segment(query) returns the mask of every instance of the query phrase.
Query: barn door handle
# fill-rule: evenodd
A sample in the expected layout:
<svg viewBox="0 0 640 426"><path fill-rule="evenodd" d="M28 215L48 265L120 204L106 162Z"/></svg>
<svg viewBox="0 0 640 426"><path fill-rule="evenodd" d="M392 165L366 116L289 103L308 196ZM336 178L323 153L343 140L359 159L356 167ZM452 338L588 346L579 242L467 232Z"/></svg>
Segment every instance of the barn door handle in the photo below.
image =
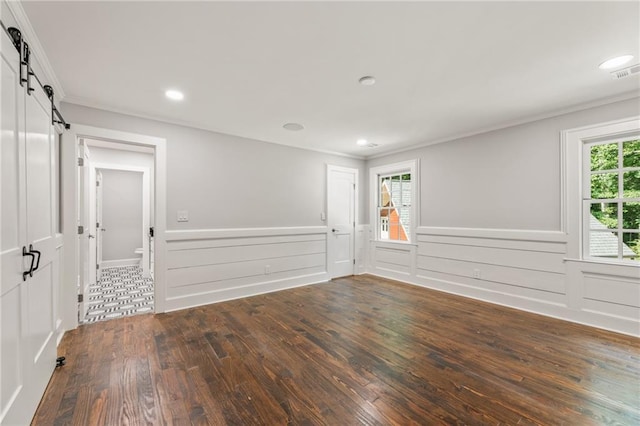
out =
<svg viewBox="0 0 640 426"><path fill-rule="evenodd" d="M35 267L34 267L32 272L37 270L39 267L41 252L37 250L34 250L32 244L30 244L29 248L29 252L32 253L34 253L38 255Z"/></svg>
<svg viewBox="0 0 640 426"><path fill-rule="evenodd" d="M26 281L26 278L28 274L31 278L33 275L33 270L35 258L35 254L28 252L25 246L23 246L22 254L23 258L25 256L31 256L31 262L30 267L28 271L23 272L23 281Z"/></svg>

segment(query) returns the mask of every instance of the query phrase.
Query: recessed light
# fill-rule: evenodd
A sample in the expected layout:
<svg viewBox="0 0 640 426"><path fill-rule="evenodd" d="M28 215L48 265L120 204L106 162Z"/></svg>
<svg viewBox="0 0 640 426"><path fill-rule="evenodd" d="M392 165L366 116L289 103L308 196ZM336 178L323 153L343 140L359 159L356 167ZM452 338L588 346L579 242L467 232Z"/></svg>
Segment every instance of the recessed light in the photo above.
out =
<svg viewBox="0 0 640 426"><path fill-rule="evenodd" d="M366 86L370 86L374 85L376 81L374 76L364 76L359 79L359 83L362 85Z"/></svg>
<svg viewBox="0 0 640 426"><path fill-rule="evenodd" d="M170 99L172 100L179 101L184 99L184 94L180 91L170 89L172 90L169 90L165 91L165 96Z"/></svg>
<svg viewBox="0 0 640 426"><path fill-rule="evenodd" d="M184 94L181 92L177 90L169 90L165 91L165 96L170 99L176 101L180 101L184 99Z"/></svg>
<svg viewBox="0 0 640 426"><path fill-rule="evenodd" d="M365 139L358 139L356 143L359 146L366 146L368 145L368 141Z"/></svg>
<svg viewBox="0 0 640 426"><path fill-rule="evenodd" d="M283 128L290 131L300 131L304 129L304 127L302 124L296 123L287 123L283 125Z"/></svg>
<svg viewBox="0 0 640 426"><path fill-rule="evenodd" d="M625 55L621 56L615 57L605 61L599 65L600 70L601 69L610 69L618 67L625 64L630 61L634 57L631 55Z"/></svg>

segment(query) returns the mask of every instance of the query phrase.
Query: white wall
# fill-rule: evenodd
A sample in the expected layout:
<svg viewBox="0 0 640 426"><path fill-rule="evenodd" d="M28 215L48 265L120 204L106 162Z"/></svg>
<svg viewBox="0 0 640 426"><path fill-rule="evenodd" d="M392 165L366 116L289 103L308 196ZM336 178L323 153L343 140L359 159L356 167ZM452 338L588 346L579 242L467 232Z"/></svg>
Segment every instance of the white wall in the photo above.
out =
<svg viewBox="0 0 640 426"><path fill-rule="evenodd" d="M640 102L636 98L440 144L373 159L367 162L367 168L417 158L420 162L420 218L417 239L412 246L372 242L369 246L369 271L375 274L453 293L632 334L640 334L640 268L608 266L604 267L591 266L588 273L577 273L575 262L567 260L568 244L573 238L563 228L561 130L640 115Z"/></svg>
<svg viewBox="0 0 640 426"><path fill-rule="evenodd" d="M168 163L167 168L168 184L167 193L167 230L300 226L325 226L319 214L326 211L326 164L358 168L363 175L365 161L334 155L326 154L212 132L70 104L62 103L62 110L66 119L75 123L166 138ZM177 222L177 210L188 210L190 222ZM359 219L364 220L362 212Z"/></svg>
<svg viewBox="0 0 640 426"><path fill-rule="evenodd" d="M140 257L133 252L138 248L142 248L142 228L143 208L142 173L129 171L101 169L102 174L103 196L103 219L102 226L107 230L102 233L103 238L102 245L103 261L113 261L130 259Z"/></svg>
<svg viewBox="0 0 640 426"><path fill-rule="evenodd" d="M494 229L560 230L561 195L560 176L560 132L566 129L638 115L640 108L638 98L576 112L483 134L373 159L367 162L368 168L385 164L420 158L421 191L420 226L485 228Z"/></svg>
<svg viewBox="0 0 640 426"><path fill-rule="evenodd" d="M172 310L327 280L326 246L327 228L320 214L326 211L327 164L358 168L361 188L364 182L364 161L346 157L321 153L185 127L71 104L62 104L62 112L71 123L165 138L167 142L167 232L159 237L168 241L162 257L168 260L162 271L166 277L166 285L156 287L157 305ZM189 222L177 222L178 210L188 210ZM360 206L365 195L360 191ZM361 211L359 221L363 220L365 214Z"/></svg>

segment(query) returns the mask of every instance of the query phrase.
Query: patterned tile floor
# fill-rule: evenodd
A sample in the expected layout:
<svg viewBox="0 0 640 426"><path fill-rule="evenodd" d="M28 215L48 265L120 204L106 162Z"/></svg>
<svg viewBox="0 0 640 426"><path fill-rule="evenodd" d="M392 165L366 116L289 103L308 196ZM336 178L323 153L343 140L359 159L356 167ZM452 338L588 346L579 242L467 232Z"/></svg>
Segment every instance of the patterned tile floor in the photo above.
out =
<svg viewBox="0 0 640 426"><path fill-rule="evenodd" d="M137 266L130 266L106 268L102 269L98 283L89 287L87 314L83 323L88 323L137 314L153 312L154 306L153 296L154 292L154 284L152 278L143 277L141 267Z"/></svg>

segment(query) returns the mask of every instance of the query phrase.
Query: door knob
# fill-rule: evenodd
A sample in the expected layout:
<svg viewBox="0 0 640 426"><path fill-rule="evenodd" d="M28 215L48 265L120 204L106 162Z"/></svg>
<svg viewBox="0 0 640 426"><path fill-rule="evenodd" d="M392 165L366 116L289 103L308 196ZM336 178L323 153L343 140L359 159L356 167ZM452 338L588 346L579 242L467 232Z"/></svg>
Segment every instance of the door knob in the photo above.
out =
<svg viewBox="0 0 640 426"><path fill-rule="evenodd" d="M90 234L88 234L88 238L95 238L95 236Z"/></svg>
<svg viewBox="0 0 640 426"><path fill-rule="evenodd" d="M338 230L334 228L333 230L332 228L332 232L334 233L339 231Z"/></svg>

